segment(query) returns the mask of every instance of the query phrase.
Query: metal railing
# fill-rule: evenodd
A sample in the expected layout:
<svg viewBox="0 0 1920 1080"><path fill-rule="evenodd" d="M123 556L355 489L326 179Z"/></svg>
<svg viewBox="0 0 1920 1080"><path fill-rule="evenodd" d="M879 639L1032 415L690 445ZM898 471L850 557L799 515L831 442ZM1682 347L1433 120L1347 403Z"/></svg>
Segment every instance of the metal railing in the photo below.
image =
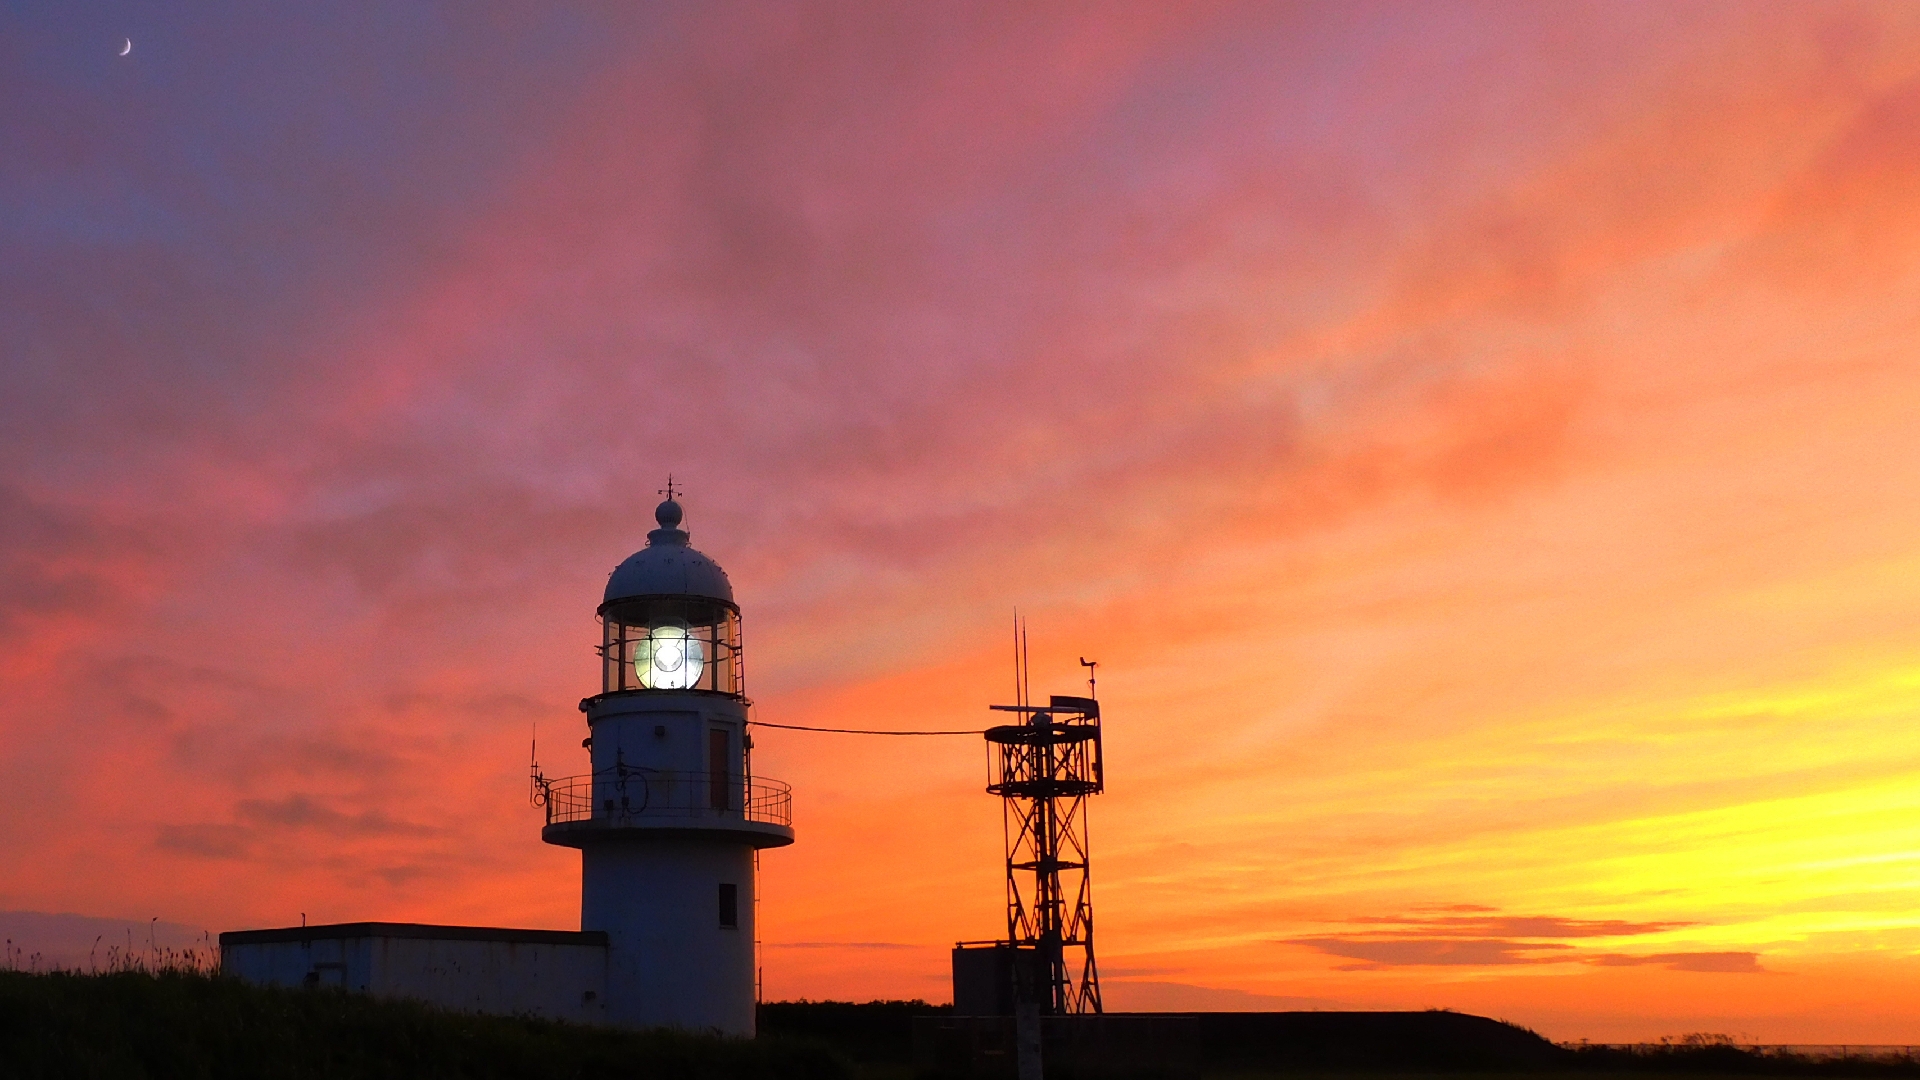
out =
<svg viewBox="0 0 1920 1080"><path fill-rule="evenodd" d="M734 774L664 770L625 766L591 773L553 779L534 777L533 805L544 807L548 824L594 820L615 826L660 818L707 818L719 821L746 821L792 826L791 787L783 782Z"/></svg>

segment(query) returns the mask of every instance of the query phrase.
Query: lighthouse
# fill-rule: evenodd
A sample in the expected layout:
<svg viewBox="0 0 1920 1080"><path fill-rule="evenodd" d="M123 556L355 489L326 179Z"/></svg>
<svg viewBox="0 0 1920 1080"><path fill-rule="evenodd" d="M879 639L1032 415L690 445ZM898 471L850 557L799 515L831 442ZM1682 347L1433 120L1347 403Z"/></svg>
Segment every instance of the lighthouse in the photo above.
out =
<svg viewBox="0 0 1920 1080"><path fill-rule="evenodd" d="M533 766L532 799L547 815L541 838L582 852L581 931L367 921L230 931L220 934L222 971L264 986L330 987L419 1001L454 1010L644 1028L670 1027L748 1037L755 1033L756 852L793 843L790 788L752 773L739 610L726 574L714 561L692 548L670 480L645 547L614 568L599 606L601 690L579 703L587 722L591 772L552 780Z"/></svg>
<svg viewBox="0 0 1920 1080"><path fill-rule="evenodd" d="M600 691L583 700L591 773L540 782L547 813L542 840L580 849L582 858L581 930L606 934L605 1021L628 1027L674 1027L749 1036L755 1032L755 911L757 850L793 843L790 788L752 773L739 608L727 575L716 562L692 547L670 483L645 546L612 570L599 611Z"/></svg>

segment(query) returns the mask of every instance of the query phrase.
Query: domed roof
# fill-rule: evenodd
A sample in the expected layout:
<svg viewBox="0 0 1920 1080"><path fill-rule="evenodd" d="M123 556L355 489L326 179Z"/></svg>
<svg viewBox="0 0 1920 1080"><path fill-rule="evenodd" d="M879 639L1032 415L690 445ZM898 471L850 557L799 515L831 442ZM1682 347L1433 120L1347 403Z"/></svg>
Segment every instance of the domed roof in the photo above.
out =
<svg viewBox="0 0 1920 1080"><path fill-rule="evenodd" d="M689 546L689 534L678 527L682 519L682 508L670 497L656 508L657 529L649 532L647 546L630 556L612 571L605 593L605 603L642 596L679 595L734 601L731 586L724 570L713 560Z"/></svg>

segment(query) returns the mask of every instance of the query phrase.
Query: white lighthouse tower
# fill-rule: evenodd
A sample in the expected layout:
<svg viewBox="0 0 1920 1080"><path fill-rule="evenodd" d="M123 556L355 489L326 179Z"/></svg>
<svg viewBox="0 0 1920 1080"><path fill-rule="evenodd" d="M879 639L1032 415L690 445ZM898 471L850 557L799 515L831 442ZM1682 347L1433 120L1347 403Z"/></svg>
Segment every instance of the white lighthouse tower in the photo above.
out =
<svg viewBox="0 0 1920 1080"><path fill-rule="evenodd" d="M605 931L608 941L605 1015L607 1022L632 1027L668 1026L752 1036L755 1029L755 851L793 843L790 788L752 775L742 665L740 615L727 575L715 562L692 547L670 484L646 546L612 571L598 614L603 625L601 692L580 702L588 723L592 774L540 782L548 811L543 840L582 850L582 931Z"/></svg>

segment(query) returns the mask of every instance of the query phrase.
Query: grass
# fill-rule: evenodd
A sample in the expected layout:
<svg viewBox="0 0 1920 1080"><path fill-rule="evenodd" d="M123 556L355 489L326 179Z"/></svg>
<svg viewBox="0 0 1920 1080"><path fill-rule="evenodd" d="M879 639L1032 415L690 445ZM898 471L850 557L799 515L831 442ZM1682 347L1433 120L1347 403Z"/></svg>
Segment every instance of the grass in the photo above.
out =
<svg viewBox="0 0 1920 1080"><path fill-rule="evenodd" d="M175 957L155 966L119 953L108 970L90 973L0 970L0 1076L9 1080L119 1078L471 1078L703 1080L912 1080L912 1018L950 1011L921 1001L771 1003L760 1007L760 1039L732 1039L663 1031L639 1032L520 1018L477 1016L335 990L262 989L211 973L204 957ZM1776 1076L1920 1077L1920 1063L1898 1059L1834 1061L1754 1051L1719 1040L1696 1040L1636 1049L1572 1046L1559 1069L1480 1070L1330 1069L1270 1058L1249 1069L1221 1061L1199 1070L1196 1080L1394 1080L1445 1076L1452 1080L1646 1080L1648 1073L1683 1073L1693 1078Z"/></svg>
<svg viewBox="0 0 1920 1080"><path fill-rule="evenodd" d="M732 1039L671 1032L636 1032L529 1019L476 1016L334 990L266 989L192 970L122 970L97 973L0 971L0 1074L10 1079L125 1078L220 1080L227 1078L468 1078L714 1080L847 1080L852 1075L846 1061L821 1043L780 1038Z"/></svg>

